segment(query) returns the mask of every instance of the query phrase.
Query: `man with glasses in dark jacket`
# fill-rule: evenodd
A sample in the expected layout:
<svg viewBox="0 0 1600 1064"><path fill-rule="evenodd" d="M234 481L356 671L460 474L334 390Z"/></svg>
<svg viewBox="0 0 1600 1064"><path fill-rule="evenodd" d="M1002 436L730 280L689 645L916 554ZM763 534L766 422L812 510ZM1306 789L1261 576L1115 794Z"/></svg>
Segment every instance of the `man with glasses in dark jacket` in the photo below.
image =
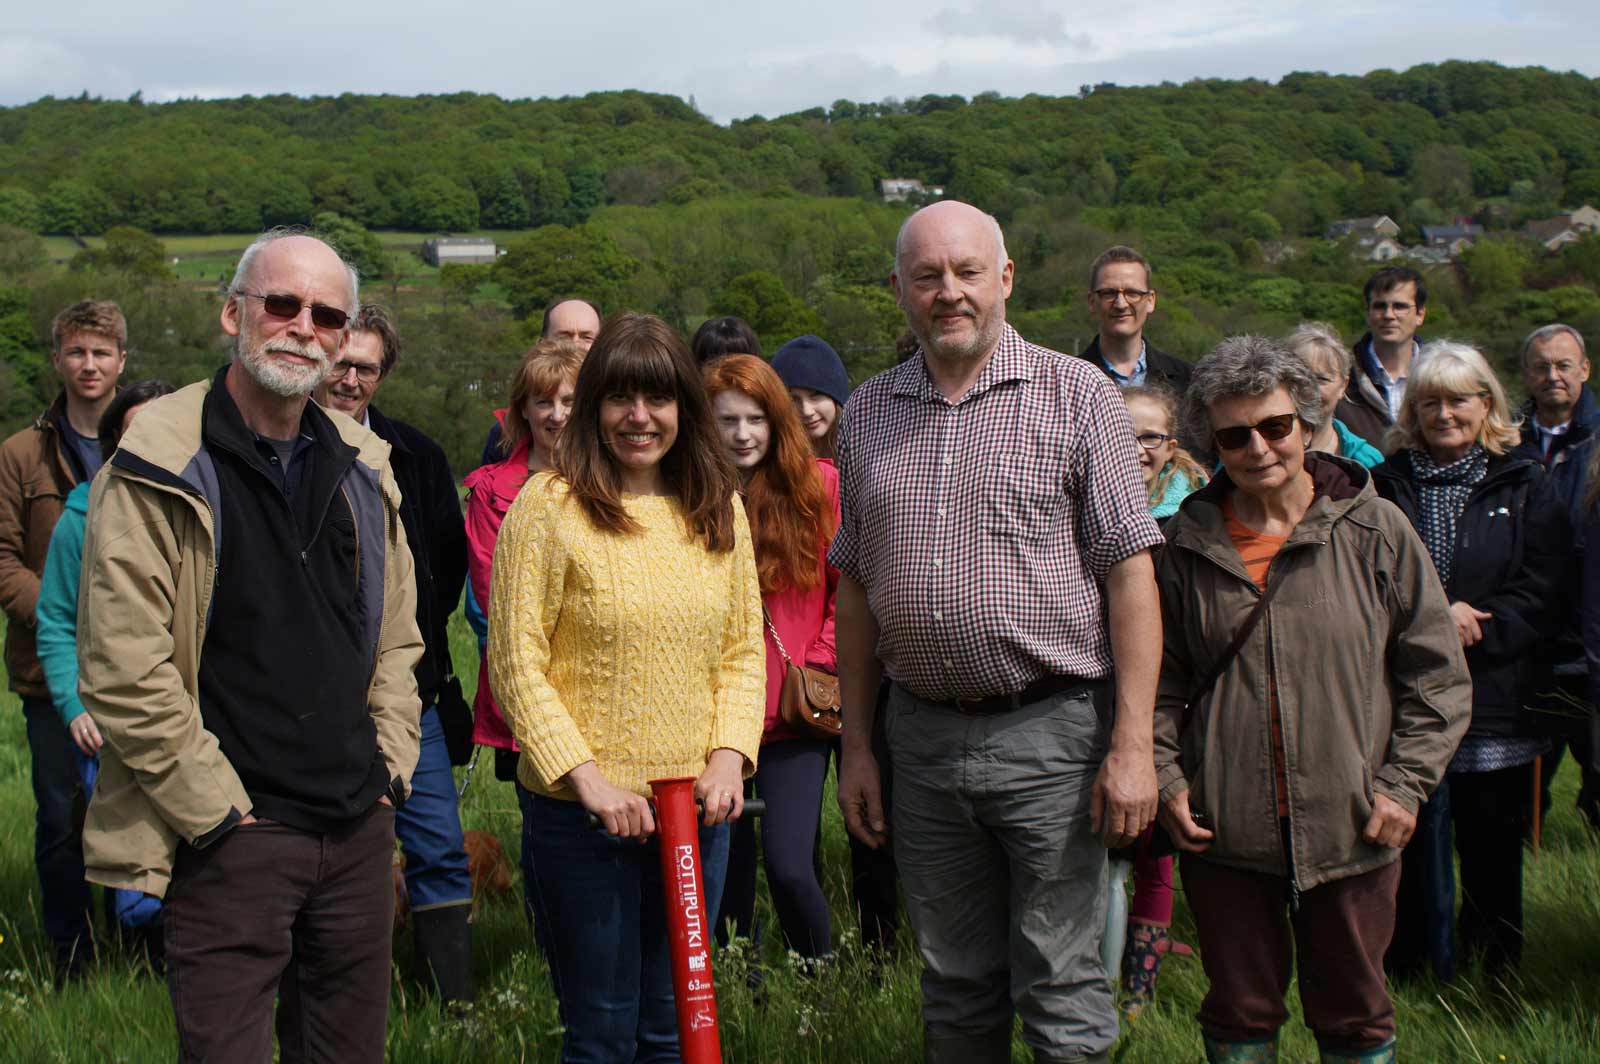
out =
<svg viewBox="0 0 1600 1064"><path fill-rule="evenodd" d="M1548 487L1566 514L1565 534L1572 538L1573 579L1561 581L1556 591L1565 595L1579 586L1576 569L1584 547L1585 499L1590 484L1586 472L1600 420L1600 406L1587 386L1590 370L1583 334L1568 324L1554 323L1535 328L1523 342L1520 363L1529 399L1520 412L1523 429L1522 441L1513 453L1541 462L1548 471ZM1588 697L1588 672L1579 625L1579 603L1565 600L1558 614L1564 619L1560 633L1534 650L1530 708L1538 726L1555 744L1541 765L1541 804L1546 811L1551 803L1551 783L1568 747L1582 770L1582 783L1576 804L1593 828L1600 831L1600 773L1597 769L1596 717L1578 708Z"/></svg>
<svg viewBox="0 0 1600 1064"><path fill-rule="evenodd" d="M1151 283L1151 269L1144 257L1131 247L1116 245L1103 252L1091 267L1090 287L1087 297L1088 306L1098 325L1097 334L1080 356L1102 369L1121 388L1159 382L1181 397L1187 387L1192 371L1189 363L1149 346L1142 328L1156 308L1156 295Z"/></svg>
<svg viewBox="0 0 1600 1064"><path fill-rule="evenodd" d="M391 445L391 465L402 494L400 513L415 563L417 590L417 621L426 648L415 670L421 705L421 747L410 798L396 816L396 831L405 859L405 878L415 942L415 974L423 986L436 986L444 1001L465 1001L471 998L471 882L446 736L448 723L471 727L470 716L453 677L446 622L459 602L466 574L466 543L463 518L455 481L442 448L420 430L383 414L372 402L398 360L401 340L382 307L365 303L352 321L350 339L331 373L314 394L318 403L357 420Z"/></svg>

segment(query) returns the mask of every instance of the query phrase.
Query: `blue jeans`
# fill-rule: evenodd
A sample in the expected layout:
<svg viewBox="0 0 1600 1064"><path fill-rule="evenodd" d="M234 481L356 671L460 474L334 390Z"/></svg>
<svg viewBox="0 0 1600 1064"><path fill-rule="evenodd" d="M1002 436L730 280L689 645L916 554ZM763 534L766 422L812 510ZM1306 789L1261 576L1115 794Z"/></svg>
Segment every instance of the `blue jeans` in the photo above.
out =
<svg viewBox="0 0 1600 1064"><path fill-rule="evenodd" d="M1402 871L1397 894L1395 932L1384 965L1395 978L1414 978L1430 970L1439 982L1449 982L1455 975L1455 884L1450 777L1445 777L1429 800L1418 809L1414 833L1401 854Z"/></svg>
<svg viewBox="0 0 1600 1064"><path fill-rule="evenodd" d="M458 808L458 799L442 726L436 708L430 705L421 714L419 759L412 776L410 796L395 816L395 832L405 858L405 876L408 900L413 911L472 902L472 886Z"/></svg>
<svg viewBox="0 0 1600 1064"><path fill-rule="evenodd" d="M93 943L89 920L90 892L85 876L80 833L75 821L74 807L82 791L75 760L77 748L49 699L22 698L31 757L32 784L36 807L35 860L41 888L41 907L44 929L51 940L57 965L82 965L93 956Z"/></svg>
<svg viewBox="0 0 1600 1064"><path fill-rule="evenodd" d="M654 838L644 843L614 838L587 823L587 813L578 802L526 795L525 843L533 848L535 931L548 961L565 1030L561 1058L564 1064L596 1064L676 1062L680 1060L665 918L666 909L659 848ZM700 831L704 899L708 905L706 933L715 925L727 862L730 831L726 824Z"/></svg>

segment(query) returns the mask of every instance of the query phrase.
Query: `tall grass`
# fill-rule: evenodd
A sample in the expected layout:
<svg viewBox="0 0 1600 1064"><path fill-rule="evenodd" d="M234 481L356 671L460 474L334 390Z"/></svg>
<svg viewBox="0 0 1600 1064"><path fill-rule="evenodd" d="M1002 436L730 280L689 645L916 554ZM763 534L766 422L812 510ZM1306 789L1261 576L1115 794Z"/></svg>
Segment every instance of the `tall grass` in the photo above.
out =
<svg viewBox="0 0 1600 1064"><path fill-rule="evenodd" d="M1521 980L1511 986L1490 986L1471 968L1448 988L1425 984L1396 990L1402 1054L1410 1061L1521 1062L1587 1062L1600 1061L1600 855L1572 808L1576 774L1569 760L1556 780L1556 805L1545 827L1543 852L1526 863L1527 948ZM715 957L725 1059L744 1062L900 1062L920 1059L918 964L908 935L903 932L898 957L880 967L865 954L848 916L848 852L831 793L824 807L823 862L839 946L835 959L810 972L782 953L774 932L759 953L741 942ZM175 1056L175 1039L165 985L124 957L107 957L86 981L54 991L37 914L38 887L32 862L33 812L23 721L14 695L0 694L0 993L0 1062L166 1062ZM399 1062L555 1061L561 1034L548 978L514 895L479 907L473 929L478 1001L462 1015L449 1015L398 976L410 963L409 936L397 934L387 1056ZM1162 970L1159 1000L1120 1038L1114 1057L1126 1063L1201 1060L1201 1043L1192 1018L1206 987L1198 960L1174 958ZM498 833L514 866L520 820L510 785L496 782L486 757L478 762L462 808L466 825ZM1315 1061L1315 1044L1301 1024L1297 999L1283 1042L1284 1061ZM477 648L459 615L451 623L455 660L470 689ZM1181 886L1174 935L1195 941ZM1018 1036L1012 1059L1032 1059ZM776 928L769 906L760 920Z"/></svg>

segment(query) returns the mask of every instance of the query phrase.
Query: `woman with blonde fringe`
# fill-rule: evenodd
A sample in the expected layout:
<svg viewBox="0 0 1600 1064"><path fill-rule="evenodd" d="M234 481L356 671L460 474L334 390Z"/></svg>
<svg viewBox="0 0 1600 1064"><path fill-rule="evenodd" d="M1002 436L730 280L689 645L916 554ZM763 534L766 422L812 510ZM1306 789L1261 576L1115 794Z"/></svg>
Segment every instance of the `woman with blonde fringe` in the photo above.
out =
<svg viewBox="0 0 1600 1064"><path fill-rule="evenodd" d="M1524 823L1529 816L1534 761L1549 748L1549 739L1531 727L1524 708L1531 693L1529 652L1542 638L1557 573L1565 515L1546 490L1544 470L1538 461L1511 453L1521 438L1502 387L1484 356L1469 345L1440 340L1424 345L1412 368L1391 442L1396 453L1372 472L1378 493L1404 511L1423 540L1445 590L1472 680L1472 721L1440 787L1419 813L1416 833L1404 851L1394 940L1386 964L1394 976L1416 975L1430 965L1441 982L1454 970L1452 826L1463 897L1458 925L1462 944L1496 978L1516 970L1522 944L1521 862Z"/></svg>

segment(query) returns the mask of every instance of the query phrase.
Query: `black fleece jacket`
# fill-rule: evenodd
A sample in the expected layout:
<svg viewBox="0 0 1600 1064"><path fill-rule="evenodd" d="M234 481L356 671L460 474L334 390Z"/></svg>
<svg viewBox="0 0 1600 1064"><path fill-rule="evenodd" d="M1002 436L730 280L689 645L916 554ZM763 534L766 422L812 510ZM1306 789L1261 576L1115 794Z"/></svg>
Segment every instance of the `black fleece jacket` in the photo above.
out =
<svg viewBox="0 0 1600 1064"><path fill-rule="evenodd" d="M1493 616L1481 623L1484 639L1465 651L1473 683L1473 714L1468 736L1514 736L1522 733L1522 708L1530 694L1531 649L1554 634L1557 618L1551 615L1552 589L1561 577L1560 537L1566 518L1551 494L1539 462L1509 455L1491 456L1485 478L1473 488L1457 525L1452 574L1444 588L1451 603L1464 602ZM1410 451L1401 450L1372 471L1377 492L1400 508L1416 527L1419 522L1419 498Z"/></svg>
<svg viewBox="0 0 1600 1064"><path fill-rule="evenodd" d="M392 785L366 701L373 668L363 624L362 581L382 580L383 558L363 557L357 512L342 483L358 457L319 407L307 402L299 430L313 441L293 461L303 464L289 480L294 492L288 495L226 389L224 368L205 400L201 435L215 466L221 503L216 514L217 573L200 663L198 699L205 728L213 733L251 798L254 815L309 831L329 831L367 811Z"/></svg>

